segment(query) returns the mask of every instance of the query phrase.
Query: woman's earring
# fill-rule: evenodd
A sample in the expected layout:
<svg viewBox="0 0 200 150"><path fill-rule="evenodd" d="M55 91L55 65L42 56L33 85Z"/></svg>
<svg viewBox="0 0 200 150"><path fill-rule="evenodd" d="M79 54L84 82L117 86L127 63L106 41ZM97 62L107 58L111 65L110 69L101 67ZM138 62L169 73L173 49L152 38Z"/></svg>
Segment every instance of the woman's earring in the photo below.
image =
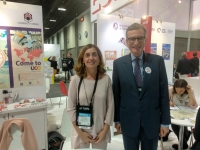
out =
<svg viewBox="0 0 200 150"><path fill-rule="evenodd" d="M83 62L82 66L85 67L85 64Z"/></svg>

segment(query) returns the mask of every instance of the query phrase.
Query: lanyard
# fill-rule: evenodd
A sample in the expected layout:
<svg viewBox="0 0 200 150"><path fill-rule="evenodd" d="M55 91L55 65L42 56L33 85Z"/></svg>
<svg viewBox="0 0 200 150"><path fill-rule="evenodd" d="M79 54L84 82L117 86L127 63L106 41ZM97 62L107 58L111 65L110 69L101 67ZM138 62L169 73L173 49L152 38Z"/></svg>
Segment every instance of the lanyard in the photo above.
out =
<svg viewBox="0 0 200 150"><path fill-rule="evenodd" d="M90 106L92 106L92 101L96 90L98 79L98 75L99 77L98 72L97 70L97 72L95 82L92 96L90 103ZM78 87L78 104L80 107L79 97L80 87L83 80L83 77L81 77Z"/></svg>

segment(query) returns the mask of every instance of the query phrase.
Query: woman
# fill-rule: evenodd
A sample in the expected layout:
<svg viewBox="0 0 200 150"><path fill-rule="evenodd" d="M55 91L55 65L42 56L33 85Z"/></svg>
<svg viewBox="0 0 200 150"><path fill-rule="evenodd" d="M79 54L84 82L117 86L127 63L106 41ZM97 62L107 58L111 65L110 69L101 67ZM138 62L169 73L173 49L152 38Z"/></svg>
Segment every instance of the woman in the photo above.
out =
<svg viewBox="0 0 200 150"><path fill-rule="evenodd" d="M196 99L195 101L194 91L192 90L190 85L188 85L187 81L183 79L180 79L176 80L173 86L173 88L169 89L170 105L172 107L174 107L174 105L179 106L187 106L192 108L196 108L197 106ZM183 145L183 149L187 149L188 147L188 146L187 142L190 136L191 132L189 131L188 130L186 126L184 129ZM179 132L180 126L172 124L172 128L177 137L179 137ZM174 150L178 149L178 144L173 144L172 147Z"/></svg>
<svg viewBox="0 0 200 150"><path fill-rule="evenodd" d="M54 68L54 76L56 75L57 72L57 66L58 65L56 60L56 57L55 56L52 56L48 58L48 61L51 63L51 67L53 67ZM51 58L52 58L52 59ZM51 59L51 60L50 59Z"/></svg>
<svg viewBox="0 0 200 150"><path fill-rule="evenodd" d="M74 69L76 71L76 75L72 77L69 87L68 100L67 110L73 125L72 132L71 143L72 149L83 148L89 148L91 143L93 148L107 149L107 143L111 141L110 127L113 123L114 111L114 104L112 88L111 83L111 79L105 73L104 65L102 55L100 49L96 46L91 44L87 44L81 51L78 57L78 62ZM78 112L84 110L90 111L90 107L92 110L92 112L83 113Z"/></svg>

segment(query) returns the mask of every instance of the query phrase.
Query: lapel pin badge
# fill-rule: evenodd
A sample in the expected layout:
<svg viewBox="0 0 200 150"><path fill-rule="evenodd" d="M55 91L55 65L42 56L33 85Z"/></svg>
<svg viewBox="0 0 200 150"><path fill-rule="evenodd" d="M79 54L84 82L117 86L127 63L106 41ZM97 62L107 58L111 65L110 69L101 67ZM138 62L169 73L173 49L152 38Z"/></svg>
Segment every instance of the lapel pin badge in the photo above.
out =
<svg viewBox="0 0 200 150"><path fill-rule="evenodd" d="M150 67L146 67L145 70L146 73L150 74L151 72L151 68Z"/></svg>

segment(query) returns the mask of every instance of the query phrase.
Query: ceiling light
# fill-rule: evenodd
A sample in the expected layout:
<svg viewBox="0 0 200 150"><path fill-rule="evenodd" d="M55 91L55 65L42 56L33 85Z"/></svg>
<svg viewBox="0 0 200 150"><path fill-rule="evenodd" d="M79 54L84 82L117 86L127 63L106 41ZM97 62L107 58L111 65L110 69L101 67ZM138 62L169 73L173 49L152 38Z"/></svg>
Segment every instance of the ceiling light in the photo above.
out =
<svg viewBox="0 0 200 150"><path fill-rule="evenodd" d="M145 19L147 18L147 17L146 15L141 18Z"/></svg>
<svg viewBox="0 0 200 150"><path fill-rule="evenodd" d="M56 22L56 20L55 20L51 20L49 21Z"/></svg>
<svg viewBox="0 0 200 150"><path fill-rule="evenodd" d="M58 8L58 10L62 11L66 11L66 9L64 8Z"/></svg>
<svg viewBox="0 0 200 150"><path fill-rule="evenodd" d="M50 29L46 27L45 27L44 29Z"/></svg>
<svg viewBox="0 0 200 150"><path fill-rule="evenodd" d="M199 23L199 19L195 19L193 23L194 24L198 24Z"/></svg>
<svg viewBox="0 0 200 150"><path fill-rule="evenodd" d="M181 3L182 1L183 0L178 0L178 3Z"/></svg>

